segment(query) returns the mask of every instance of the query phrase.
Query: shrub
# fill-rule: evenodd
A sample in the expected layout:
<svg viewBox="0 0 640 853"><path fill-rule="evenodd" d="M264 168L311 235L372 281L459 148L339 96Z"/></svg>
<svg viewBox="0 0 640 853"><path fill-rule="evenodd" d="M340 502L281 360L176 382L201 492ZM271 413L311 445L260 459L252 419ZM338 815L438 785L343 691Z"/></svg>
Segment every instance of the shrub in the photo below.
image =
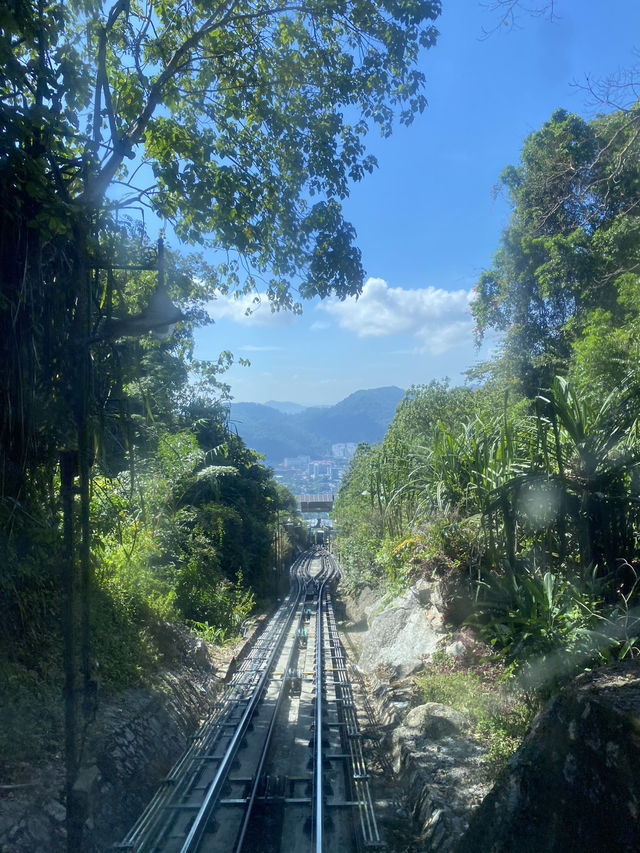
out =
<svg viewBox="0 0 640 853"><path fill-rule="evenodd" d="M496 778L520 743L526 732L538 705L522 692L514 689L510 682L509 673L486 645L476 642L470 632L466 631L458 635L465 646L465 653L456 659L440 648L426 660L424 671L415 678L423 702L440 702L466 714L471 719L471 734L487 748L485 766L490 778Z"/></svg>

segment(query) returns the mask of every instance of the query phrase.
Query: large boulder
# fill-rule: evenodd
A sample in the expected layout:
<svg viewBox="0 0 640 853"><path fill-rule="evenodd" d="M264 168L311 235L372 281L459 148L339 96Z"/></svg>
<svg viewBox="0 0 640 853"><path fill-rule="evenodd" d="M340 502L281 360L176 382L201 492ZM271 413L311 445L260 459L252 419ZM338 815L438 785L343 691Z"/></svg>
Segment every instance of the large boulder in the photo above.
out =
<svg viewBox="0 0 640 853"><path fill-rule="evenodd" d="M637 853L640 847L640 664L633 661L583 674L547 705L535 720L531 730L510 762L509 768L476 812L467 831L456 848L457 853L584 853Z"/></svg>
<svg viewBox="0 0 640 853"><path fill-rule="evenodd" d="M402 678L422 668L424 655L432 653L444 632L437 585L421 580L398 598L385 605L383 601L373 602L366 608L366 612L369 629L364 636L361 654L358 665L367 674L381 668L393 678Z"/></svg>
<svg viewBox="0 0 640 853"><path fill-rule="evenodd" d="M351 631L360 627L366 627L367 615L371 608L377 606L380 600L380 593L368 587L365 587L356 594L345 599L345 607L346 615L352 624Z"/></svg>
<svg viewBox="0 0 640 853"><path fill-rule="evenodd" d="M471 725L468 717L460 712L444 704L435 702L429 702L413 708L408 712L403 724L405 728L416 729L420 734L433 740L437 740L447 737L455 737L467 731Z"/></svg>
<svg viewBox="0 0 640 853"><path fill-rule="evenodd" d="M484 748L469 735L470 720L463 714L441 703L430 702L414 707L407 713L403 722L391 733L391 757L396 777L400 779L414 805L412 813L414 824L418 829L424 850L430 853L450 853L455 842L462 834L467 824L470 812L481 801L487 790L486 775L483 771Z"/></svg>

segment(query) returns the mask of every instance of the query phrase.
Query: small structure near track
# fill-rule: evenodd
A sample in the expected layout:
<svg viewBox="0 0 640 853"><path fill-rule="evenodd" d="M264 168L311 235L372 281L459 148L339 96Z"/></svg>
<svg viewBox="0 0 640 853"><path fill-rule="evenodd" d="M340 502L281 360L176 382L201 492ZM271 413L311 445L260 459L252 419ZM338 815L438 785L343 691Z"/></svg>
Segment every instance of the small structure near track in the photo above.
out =
<svg viewBox="0 0 640 853"><path fill-rule="evenodd" d="M300 513L312 513L312 514L325 512L329 513L333 510L334 494L326 494L314 495L305 494L295 496Z"/></svg>

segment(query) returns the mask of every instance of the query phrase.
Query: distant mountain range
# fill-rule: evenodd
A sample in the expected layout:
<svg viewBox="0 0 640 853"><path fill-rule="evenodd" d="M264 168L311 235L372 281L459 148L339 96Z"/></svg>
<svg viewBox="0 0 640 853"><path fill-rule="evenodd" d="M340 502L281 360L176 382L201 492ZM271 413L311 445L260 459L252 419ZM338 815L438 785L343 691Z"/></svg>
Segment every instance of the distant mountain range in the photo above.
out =
<svg viewBox="0 0 640 853"><path fill-rule="evenodd" d="M334 406L318 407L304 407L294 403L271 401L267 404L247 403L230 403L230 424L244 440L246 445L266 455L267 464L274 465L281 463L285 457L308 455L315 457L331 456L331 444L346 442L365 442L372 443L382 439L400 401L404 395L404 390L394 386L356 391Z"/></svg>
<svg viewBox="0 0 640 853"><path fill-rule="evenodd" d="M288 401L275 401L269 400L264 403L265 406L275 409L285 414L297 414L303 411L308 407L300 404Z"/></svg>

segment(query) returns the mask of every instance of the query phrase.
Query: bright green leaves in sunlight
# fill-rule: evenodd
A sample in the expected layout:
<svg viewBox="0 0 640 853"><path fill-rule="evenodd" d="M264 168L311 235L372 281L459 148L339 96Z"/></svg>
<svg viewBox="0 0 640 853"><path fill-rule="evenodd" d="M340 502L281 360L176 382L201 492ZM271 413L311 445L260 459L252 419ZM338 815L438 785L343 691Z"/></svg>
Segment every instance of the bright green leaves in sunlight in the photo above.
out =
<svg viewBox="0 0 640 853"><path fill-rule="evenodd" d="M0 86L0 262L4 274L0 337L13 343L0 361L1 412L0 437L6 456L2 475L16 493L27 460L74 443L70 396L79 388L79 348L90 346L97 409L111 409L134 384L152 411L144 380L130 378L132 344L108 349L126 323L143 312L155 285L181 309L183 320L172 339L171 358L190 361L192 328L207 321L204 304L218 292L255 290L258 274L273 308L299 309L298 296L349 296L360 292L364 274L354 228L344 220L341 203L353 182L374 169L375 161L366 151L366 135L377 126L384 135L425 107L423 76L417 66L420 50L435 43L439 1L305 0L291 4L260 0L207 3L162 1L101 4L73 0L67 3L15 4L0 13L0 53L4 70ZM162 273L144 234L148 209L167 221L181 240L211 249L210 266L191 257L183 263L166 251ZM123 273L120 267L155 270L151 275ZM147 364L154 359L143 340Z"/></svg>
<svg viewBox="0 0 640 853"><path fill-rule="evenodd" d="M99 7L78 2L50 7L44 12L45 42L36 42L36 20L12 18L0 47L8 58L7 105L67 114L75 131L68 157L59 148L46 167L61 194L79 201L88 212L107 203L108 208L140 200L171 221L182 239L244 254L254 268L290 283L292 276L301 274L307 295L321 290L343 296L360 288L363 274L353 242L354 232L342 220L339 202L348 194L348 184L370 172L376 162L365 152L364 137L376 125L388 136L395 120L408 124L425 106L423 75L417 68L420 49L434 45L437 33L433 24L441 9L438 0L382 4L369 0L309 1L291 4L250 0L233 3L120 3ZM318 226L319 211L308 199L317 195L332 213L331 228ZM48 133L57 132L49 120Z"/></svg>
<svg viewBox="0 0 640 853"><path fill-rule="evenodd" d="M140 201L172 221L182 239L240 252L259 270L289 283L294 275L302 275L307 295L321 290L344 296L360 288L363 276L352 229L342 222L339 201L348 194L348 181L360 180L376 163L365 151L364 137L376 125L388 136L395 120L408 124L425 106L423 74L416 68L420 49L434 45L437 33L433 24L441 9L438 0L380 4L371 0L311 1L289 4L251 0L232 3L116 3L104 6L76 2L3 13L0 46L7 72L0 91L8 150L40 135L45 178L61 203L80 203L88 216L101 207L116 208ZM330 227L321 227L319 210L308 199L317 195L332 213Z"/></svg>
<svg viewBox="0 0 640 853"><path fill-rule="evenodd" d="M360 448L344 480L335 504L339 552L352 588L368 584L392 592L420 577L437 581L444 617L453 626L470 625L532 689L546 693L583 668L640 653L637 625L639 578L637 547L640 535L640 379L638 342L640 338L640 108L636 106L589 121L560 109L524 142L520 165L507 167L501 179L515 209L491 268L481 275L472 306L478 338L491 329L505 335L495 358L469 374L487 380L480 387L452 388L438 382L408 390L382 443Z"/></svg>
<svg viewBox="0 0 640 853"><path fill-rule="evenodd" d="M273 569L302 544L306 531L292 519L292 496L283 494L263 464L226 426L227 413L217 401L230 391L218 378L234 360L226 350L211 364L193 360L193 329L210 321L205 305L219 294L265 291L273 309L300 310L299 297L359 294L365 277L353 230L341 210L350 186L376 167L364 144L370 131L388 135L396 121L407 125L425 106L419 51L435 43L439 0L114 0L17 1L0 5L0 389L0 539L3 654L42 669L42 660L64 658L67 789L69 850L83 847L73 784L82 759L80 716L92 709L79 696L95 686L96 660L104 683L119 688L149 673L174 643L167 620L186 620L213 640L235 634L257 597L275 594ZM180 256L164 244L174 236L208 254ZM61 677L59 662L44 668Z"/></svg>
<svg viewBox="0 0 640 853"><path fill-rule="evenodd" d="M183 619L217 642L238 633L240 625L253 606L256 595L263 595L272 582L272 546L278 509L289 509L269 471L235 434L229 432L224 424L224 412L202 401L194 402L169 431L164 424L147 425L133 449L135 477L126 469L109 478L97 473L93 485L92 512L95 551L101 556L96 578L100 591L126 608L133 623L141 626L147 618Z"/></svg>
<svg viewBox="0 0 640 853"><path fill-rule="evenodd" d="M638 132L640 111L637 105L627 111L613 113L590 122L560 109L523 143L520 167L509 166L502 174L502 183L514 204L514 212L491 270L482 274L477 287L478 298L471 304L480 338L490 328L506 332L503 354L509 373L528 397L551 384L554 374L568 372L574 346L581 347L581 335L591 327L597 311L608 311L614 335L619 324L631 318L619 297L618 280L622 274L636 273L640 264L640 223L638 203L640 189Z"/></svg>
<svg viewBox="0 0 640 853"><path fill-rule="evenodd" d="M470 623L514 669L526 675L528 689L546 690L585 666L639 653L634 612L637 603L638 573L634 558L640 522L639 504L640 462L637 391L629 380L598 401L562 377L555 377L551 387L534 402L503 394L497 381L476 389L449 388L441 382L410 389L380 445L360 446L344 479L334 508L340 556L351 589L367 585L395 593L420 577L437 581L442 611L452 627Z"/></svg>

